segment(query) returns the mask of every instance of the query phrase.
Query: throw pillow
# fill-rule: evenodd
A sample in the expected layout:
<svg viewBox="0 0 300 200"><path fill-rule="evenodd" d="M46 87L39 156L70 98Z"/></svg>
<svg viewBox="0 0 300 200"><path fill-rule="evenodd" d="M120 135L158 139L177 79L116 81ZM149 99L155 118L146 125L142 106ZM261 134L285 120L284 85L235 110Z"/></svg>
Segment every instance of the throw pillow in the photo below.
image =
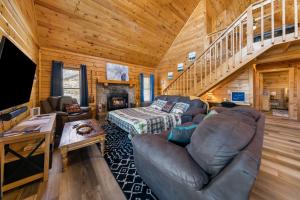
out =
<svg viewBox="0 0 300 200"><path fill-rule="evenodd" d="M188 124L174 127L170 132L168 137L168 141L169 141L176 144L181 146L185 146L190 143L190 139L194 131L197 127L197 125L195 124L190 123Z"/></svg>
<svg viewBox="0 0 300 200"><path fill-rule="evenodd" d="M77 113L81 112L81 108L80 108L79 104L67 104L66 106L65 104L65 109L68 114Z"/></svg>
<svg viewBox="0 0 300 200"><path fill-rule="evenodd" d="M150 107L151 107L158 110L162 110L162 109L165 105L167 102L168 101L161 100L157 100L153 102Z"/></svg>
<svg viewBox="0 0 300 200"><path fill-rule="evenodd" d="M215 110L211 110L203 119L204 120L208 119L208 118L213 116L214 115L218 114L219 113Z"/></svg>
<svg viewBox="0 0 300 200"><path fill-rule="evenodd" d="M189 107L189 104L180 102L179 102L175 104L171 111L171 113L174 113L181 114L185 112L186 112Z"/></svg>
<svg viewBox="0 0 300 200"><path fill-rule="evenodd" d="M171 112L172 109L175 104L175 102L168 101L164 106L162 109L162 111L169 112L167 113Z"/></svg>

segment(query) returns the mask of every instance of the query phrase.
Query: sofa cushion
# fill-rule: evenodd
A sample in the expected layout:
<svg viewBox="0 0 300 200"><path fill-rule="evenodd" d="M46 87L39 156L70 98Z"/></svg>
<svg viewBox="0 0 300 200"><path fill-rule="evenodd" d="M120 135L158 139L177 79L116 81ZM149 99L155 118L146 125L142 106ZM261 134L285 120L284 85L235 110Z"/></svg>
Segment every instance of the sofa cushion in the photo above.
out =
<svg viewBox="0 0 300 200"><path fill-rule="evenodd" d="M176 102L174 103L178 102L178 101L180 98L180 96L170 95L167 96L167 101Z"/></svg>
<svg viewBox="0 0 300 200"><path fill-rule="evenodd" d="M155 99L156 100L160 99L161 100L167 101L167 96L166 95L162 95L160 96L156 96Z"/></svg>
<svg viewBox="0 0 300 200"><path fill-rule="evenodd" d="M205 103L198 99L194 99L192 100L188 101L190 102L185 102L191 105L190 106L188 110L186 111L189 112L190 112L194 110L195 109L201 109L201 113L204 114L206 114L207 110L207 107Z"/></svg>
<svg viewBox="0 0 300 200"><path fill-rule="evenodd" d="M138 135L132 138L134 156L135 154L135 160L146 159L145 168L139 170L151 170L154 168L169 178L173 182L181 184L183 186L192 188L194 190L199 190L208 183L208 177L206 173L197 165L190 156L186 149L170 142L166 140L158 135L151 135L146 134L142 135Z"/></svg>
<svg viewBox="0 0 300 200"><path fill-rule="evenodd" d="M187 147L188 151L193 158L206 172L212 176L217 175L249 142L252 138L255 133L256 129L256 122L252 117L236 111L228 110L208 118L202 122L200 124L194 132L191 138L191 143Z"/></svg>
<svg viewBox="0 0 300 200"><path fill-rule="evenodd" d="M188 107L189 109L189 104L181 102L179 102L175 104L171 111L171 113L175 113L182 114L187 111Z"/></svg>
<svg viewBox="0 0 300 200"><path fill-rule="evenodd" d="M48 101L50 104L53 110L55 111L59 110L59 104L58 106L61 97L59 96L50 96L49 98L48 96Z"/></svg>
<svg viewBox="0 0 300 200"><path fill-rule="evenodd" d="M172 142L181 146L185 146L190 143L190 139L194 131L197 127L197 125L190 122L191 123L188 123L174 127L175 128L172 128L168 136L168 141Z"/></svg>
<svg viewBox="0 0 300 200"><path fill-rule="evenodd" d="M162 111L170 113L170 112L175 104L175 102L168 101L164 106L162 109Z"/></svg>
<svg viewBox="0 0 300 200"><path fill-rule="evenodd" d="M62 96L59 100L58 106L58 110L61 111L66 111L65 108L66 105L71 105L73 104L73 100L72 97L68 96Z"/></svg>
<svg viewBox="0 0 300 200"><path fill-rule="evenodd" d="M196 124L200 124L203 120L206 115L204 114L199 114L197 115L193 118L192 123Z"/></svg>

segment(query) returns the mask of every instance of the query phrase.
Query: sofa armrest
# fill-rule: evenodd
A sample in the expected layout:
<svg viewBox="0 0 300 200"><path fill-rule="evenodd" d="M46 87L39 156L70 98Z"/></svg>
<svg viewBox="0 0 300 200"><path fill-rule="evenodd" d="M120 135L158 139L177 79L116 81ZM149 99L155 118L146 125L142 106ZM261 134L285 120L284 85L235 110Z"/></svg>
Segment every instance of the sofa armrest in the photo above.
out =
<svg viewBox="0 0 300 200"><path fill-rule="evenodd" d="M260 163L255 159L246 153L242 152L218 175L212 180L210 182L203 190L206 195L211 196L211 199L222 199L243 200L249 200L249 195L257 175L259 168ZM234 195L232 194L234 191Z"/></svg>
<svg viewBox="0 0 300 200"><path fill-rule="evenodd" d="M66 112L61 111L57 111L55 112L57 116L62 116L60 117L64 116L68 116L68 113Z"/></svg>
<svg viewBox="0 0 300 200"><path fill-rule="evenodd" d="M80 107L82 112L88 112L92 109L90 107Z"/></svg>
<svg viewBox="0 0 300 200"><path fill-rule="evenodd" d="M139 162L144 165L142 170L151 170L151 166L156 168L158 170L163 174L171 179L176 182L190 187L196 190L198 190L204 186L208 182L208 178L204 171L196 164L190 156L185 148L179 146L169 142L161 137L157 135L136 135L132 141L133 145L134 157L137 162L146 159L150 163Z"/></svg>
<svg viewBox="0 0 300 200"><path fill-rule="evenodd" d="M193 108L193 109L186 111L188 112L183 113L181 117L182 123L191 122L192 122L194 117L200 114L204 114L206 111L205 109L201 108Z"/></svg>

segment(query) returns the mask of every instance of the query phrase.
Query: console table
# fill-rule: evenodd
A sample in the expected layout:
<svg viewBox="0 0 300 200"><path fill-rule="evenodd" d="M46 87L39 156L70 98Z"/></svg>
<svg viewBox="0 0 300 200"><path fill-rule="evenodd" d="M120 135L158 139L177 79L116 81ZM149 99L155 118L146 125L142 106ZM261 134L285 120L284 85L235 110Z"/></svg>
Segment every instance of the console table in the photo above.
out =
<svg viewBox="0 0 300 200"><path fill-rule="evenodd" d="M42 178L46 182L48 179L50 150L50 144L52 143L54 134L56 114L48 114L46 115L36 116L25 120L21 122L16 126L12 128L9 132L3 134L0 138L0 169L1 173L0 192L0 200L3 196L3 192ZM29 130L33 127L37 127L37 130L33 132ZM28 170L25 174L25 169Z"/></svg>

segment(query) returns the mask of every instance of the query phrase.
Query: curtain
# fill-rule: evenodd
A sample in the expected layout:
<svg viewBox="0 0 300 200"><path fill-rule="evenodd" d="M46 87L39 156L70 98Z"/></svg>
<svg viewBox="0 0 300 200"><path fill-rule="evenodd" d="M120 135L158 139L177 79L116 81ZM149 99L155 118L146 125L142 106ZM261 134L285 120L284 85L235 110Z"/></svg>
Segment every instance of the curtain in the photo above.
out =
<svg viewBox="0 0 300 200"><path fill-rule="evenodd" d="M151 102L154 101L154 86L155 88L154 75L152 74L150 74L150 100Z"/></svg>
<svg viewBox="0 0 300 200"><path fill-rule="evenodd" d="M80 67L80 105L84 107L87 107L88 105L88 89L87 72L86 65L83 65L83 63Z"/></svg>
<svg viewBox="0 0 300 200"><path fill-rule="evenodd" d="M141 103L144 103L144 76L141 72L140 77L140 99Z"/></svg>
<svg viewBox="0 0 300 200"><path fill-rule="evenodd" d="M51 96L62 96L63 94L63 62L59 61L52 61L52 68L51 85Z"/></svg>

